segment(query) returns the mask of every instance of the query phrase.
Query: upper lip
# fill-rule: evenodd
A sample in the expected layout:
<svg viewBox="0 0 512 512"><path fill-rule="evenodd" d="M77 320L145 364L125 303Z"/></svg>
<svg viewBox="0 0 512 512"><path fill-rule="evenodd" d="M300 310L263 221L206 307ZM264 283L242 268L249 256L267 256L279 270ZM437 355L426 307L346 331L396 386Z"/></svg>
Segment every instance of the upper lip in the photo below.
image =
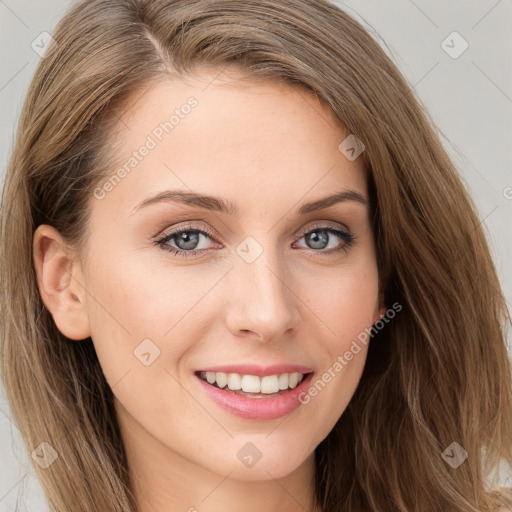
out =
<svg viewBox="0 0 512 512"><path fill-rule="evenodd" d="M222 365L199 369L198 372L204 371L207 372L213 372L236 373L243 375L253 375L262 377L272 375L286 373L292 373L296 372L304 374L313 372L314 370L310 367L293 364L277 364L266 367L252 364L244 364L242 365Z"/></svg>

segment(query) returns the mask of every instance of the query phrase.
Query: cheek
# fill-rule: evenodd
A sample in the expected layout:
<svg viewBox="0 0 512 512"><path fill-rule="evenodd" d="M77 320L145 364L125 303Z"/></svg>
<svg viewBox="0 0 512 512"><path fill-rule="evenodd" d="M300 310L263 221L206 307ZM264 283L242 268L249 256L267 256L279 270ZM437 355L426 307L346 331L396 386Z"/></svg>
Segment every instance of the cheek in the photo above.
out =
<svg viewBox="0 0 512 512"><path fill-rule="evenodd" d="M218 277L192 278L192 266L186 271L182 268L149 268L135 258L124 261L118 257L114 265L101 265L101 271L89 276L88 285L95 295L88 308L94 346L105 377L118 401L141 422L148 421L149 429L157 417L166 418L166 425L176 429L180 423L180 417L172 413L176 410L188 410L200 425L204 411L191 408L187 394L183 392L179 383L178 364L194 348L201 337L203 318L200 299L205 296Z"/></svg>
<svg viewBox="0 0 512 512"><path fill-rule="evenodd" d="M214 271L205 267L202 271L193 266L162 266L162 262L150 267L141 259L116 257L114 263L96 261L90 265L98 270L88 275L87 284L91 298L88 308L92 337L99 358L109 382L138 363L139 354L150 352L150 361L158 358L166 364L172 366L191 349L207 327L213 306L207 297L208 293L219 279L224 271Z"/></svg>
<svg viewBox="0 0 512 512"><path fill-rule="evenodd" d="M117 257L114 262L107 262L107 266L101 264L103 271L91 276L90 281L96 295L102 298L104 307L93 311L109 323L114 323L125 333L151 335L161 337L185 317L193 302L207 290L208 282L198 279L191 279L190 270L168 267L157 266L153 264L148 265L143 256L132 255L125 258ZM97 262L98 268L101 263Z"/></svg>
<svg viewBox="0 0 512 512"><path fill-rule="evenodd" d="M370 337L370 331L378 305L378 276L376 268L372 265L340 269L339 273L331 273L330 277L322 279L316 278L317 285L313 288L304 281L304 286L308 286L309 293L302 291L303 297L308 296L307 304L311 311L309 324L316 330L306 327L307 334L313 337L318 345L318 353L322 355L321 361L322 367L315 376L306 395L302 397L302 402L320 418L323 418L322 427L326 436L349 403L357 387L365 365Z"/></svg>
<svg viewBox="0 0 512 512"><path fill-rule="evenodd" d="M328 300L324 298L324 308L329 319L332 324L332 329L336 334L337 345L340 348L346 347L347 343L356 338L361 331L372 325L375 312L378 307L378 288L373 279L368 279L352 277L345 280L341 280L339 287L331 289L329 295Z"/></svg>
<svg viewBox="0 0 512 512"><path fill-rule="evenodd" d="M378 310L378 273L374 264L369 261L367 265L353 265L341 266L337 269L330 269L326 272L309 276L305 273L297 282L301 282L300 297L316 317L311 317L310 323L316 323L326 334L323 338L330 352L342 350L362 331L373 324L375 315Z"/></svg>

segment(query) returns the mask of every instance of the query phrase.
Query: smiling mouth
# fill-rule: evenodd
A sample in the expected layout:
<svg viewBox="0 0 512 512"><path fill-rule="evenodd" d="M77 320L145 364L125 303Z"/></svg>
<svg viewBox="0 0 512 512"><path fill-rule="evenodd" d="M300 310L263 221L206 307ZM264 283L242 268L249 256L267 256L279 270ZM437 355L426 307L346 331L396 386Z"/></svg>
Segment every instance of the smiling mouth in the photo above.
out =
<svg viewBox="0 0 512 512"><path fill-rule="evenodd" d="M293 389L309 375L309 373L303 374L296 372L277 375L273 375L261 378L253 375L227 374L220 372L211 372L199 371L194 374L203 381L210 385L227 393L253 398L273 398L281 396L289 392Z"/></svg>

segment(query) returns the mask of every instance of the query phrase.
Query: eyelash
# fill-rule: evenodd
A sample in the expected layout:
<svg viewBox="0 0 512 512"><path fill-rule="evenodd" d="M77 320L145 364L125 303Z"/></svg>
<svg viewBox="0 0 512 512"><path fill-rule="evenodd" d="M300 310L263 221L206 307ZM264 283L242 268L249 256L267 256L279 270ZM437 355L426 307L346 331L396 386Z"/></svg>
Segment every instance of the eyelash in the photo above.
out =
<svg viewBox="0 0 512 512"><path fill-rule="evenodd" d="M188 257L195 256L208 250L209 249L191 250L184 250L166 245L170 240L178 234L185 232L195 232L206 236L213 240L215 236L209 229L199 229L189 225L169 232L154 242L164 251L169 252L179 257ZM341 246L335 249L323 250L311 250L317 253L328 255L342 251L348 253L353 244L356 236L348 231L346 231L334 228L330 226L319 224L311 227L301 233L299 240L305 236L317 230L324 231L337 236L345 242Z"/></svg>

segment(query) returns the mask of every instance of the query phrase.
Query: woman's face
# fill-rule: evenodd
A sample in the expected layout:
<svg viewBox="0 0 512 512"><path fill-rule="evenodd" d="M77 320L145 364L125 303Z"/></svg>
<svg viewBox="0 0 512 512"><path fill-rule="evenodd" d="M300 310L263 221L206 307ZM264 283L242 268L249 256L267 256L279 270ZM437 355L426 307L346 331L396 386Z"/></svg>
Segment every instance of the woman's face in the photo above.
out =
<svg viewBox="0 0 512 512"><path fill-rule="evenodd" d="M218 71L187 79L187 83L168 80L152 85L121 117L114 151L118 157L117 178L99 184L90 203L92 211L86 263L77 277L84 289L82 297L89 332L105 376L116 398L116 409L129 452L142 465L145 458L155 462L170 458L239 480L262 480L282 477L312 462L314 449L329 433L349 403L361 376L367 353L364 343L349 361L345 355L358 335L375 322L384 311L379 301L377 265L369 213L366 179L362 159L338 148L348 135L329 108L306 91L286 85L226 80L225 74L213 80ZM217 389L199 379L197 372L228 367L226 373L258 374L257 369L232 367L254 365L264 374L278 375L263 382L267 392L277 383L286 387L284 373L314 371L313 377L273 399L247 396ZM308 388L320 380L315 396L305 395ZM245 385L260 385L264 380L246 377ZM317 204L320 200L341 193L340 200ZM229 377L236 388L237 377Z"/></svg>

